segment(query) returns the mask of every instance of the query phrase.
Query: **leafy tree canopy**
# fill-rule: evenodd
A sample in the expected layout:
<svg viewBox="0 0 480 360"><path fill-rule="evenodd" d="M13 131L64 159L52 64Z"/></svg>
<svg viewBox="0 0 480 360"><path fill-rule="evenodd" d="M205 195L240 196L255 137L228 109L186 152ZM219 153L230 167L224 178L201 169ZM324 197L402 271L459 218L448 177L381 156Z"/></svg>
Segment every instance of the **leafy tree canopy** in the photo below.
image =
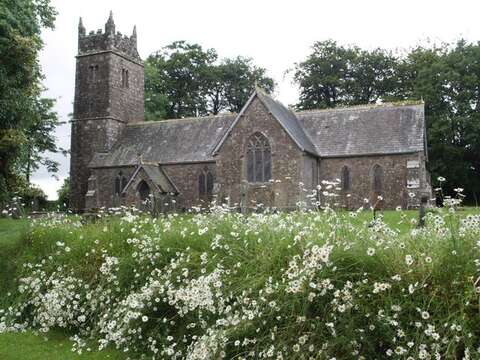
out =
<svg viewBox="0 0 480 360"><path fill-rule="evenodd" d="M157 120L167 118L176 118L214 114L224 111L238 112L244 104L256 84L271 92L274 87L274 80L266 76L266 70L254 65L251 59L241 57L219 60L217 53L214 49L204 50L199 44L190 44L184 41L176 41L157 52L149 56L145 63L145 107L147 120Z"/></svg>
<svg viewBox="0 0 480 360"><path fill-rule="evenodd" d="M59 190L57 191L58 197L57 203L60 209L64 210L69 208L70 200L70 180L69 178L65 178L63 183Z"/></svg>
<svg viewBox="0 0 480 360"><path fill-rule="evenodd" d="M296 65L294 71L294 80L300 87L300 101L297 106L301 109L324 108L333 107L341 105L352 105L372 103L391 94L395 88L393 78L395 72L396 58L389 52L382 49L376 49L372 51L366 51L354 46L347 47L339 45L334 41L329 41L318 42L313 45L312 52L306 60Z"/></svg>
<svg viewBox="0 0 480 360"><path fill-rule="evenodd" d="M408 51L403 55L395 55L385 49L365 50L355 47L344 47L331 40L315 43L310 54L305 61L294 65L294 79L300 88L300 100L296 108L307 109L374 103L381 101L424 100L425 104L429 158L429 168L435 181L440 176L447 178L446 190L452 192L454 187L465 187L470 201L480 203L480 43L469 43L461 38L457 43L427 46L418 46Z"/></svg>
<svg viewBox="0 0 480 360"><path fill-rule="evenodd" d="M52 110L54 102L50 99L44 99L40 96L43 89L41 84L42 76L38 58L38 54L43 45L40 35L42 28L53 28L56 13L48 0L3 0L0 9L0 186L0 201L5 200L9 193L16 191L15 186L23 181L18 177L23 177L29 180L30 173L38 166L38 162L46 164L50 170L56 171L57 165L43 156L39 153L46 150L58 151L53 136L53 130L57 121L57 116Z"/></svg>

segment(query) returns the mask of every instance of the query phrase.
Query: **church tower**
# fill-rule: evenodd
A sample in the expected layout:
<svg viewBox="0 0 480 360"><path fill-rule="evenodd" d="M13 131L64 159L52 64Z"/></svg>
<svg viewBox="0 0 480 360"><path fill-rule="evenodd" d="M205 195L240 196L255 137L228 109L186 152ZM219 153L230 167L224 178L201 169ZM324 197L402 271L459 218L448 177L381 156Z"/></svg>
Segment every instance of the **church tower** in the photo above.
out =
<svg viewBox="0 0 480 360"><path fill-rule="evenodd" d="M81 211L85 209L85 199L90 171L88 166L95 153L103 153L108 152L121 135L126 124L136 123L144 120L144 70L142 61L137 50L137 36L135 26L131 36L125 36L116 31L111 11L103 32L100 28L97 32L92 31L87 35L81 17L78 28L78 54L76 58L76 70L74 107L71 134L70 190L71 206L74 211Z"/></svg>

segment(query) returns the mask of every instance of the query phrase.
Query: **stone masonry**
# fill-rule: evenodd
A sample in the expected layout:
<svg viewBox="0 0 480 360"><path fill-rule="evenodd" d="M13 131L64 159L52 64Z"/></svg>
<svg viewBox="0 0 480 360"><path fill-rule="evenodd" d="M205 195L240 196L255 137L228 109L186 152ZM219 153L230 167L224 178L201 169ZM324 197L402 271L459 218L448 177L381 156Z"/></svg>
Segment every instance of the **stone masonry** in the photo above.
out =
<svg viewBox="0 0 480 360"><path fill-rule="evenodd" d="M115 32L115 25L111 14L105 26L105 31L100 30L87 35L81 19L79 24L78 51L76 66L76 72L74 110L72 123L70 176L71 180L71 203L74 210L80 211L85 209L85 205L88 183L91 172L88 165L95 153L108 152L121 135L125 124L143 121L144 113L144 74L143 65L137 51L137 37L135 28L130 38Z"/></svg>
<svg viewBox="0 0 480 360"><path fill-rule="evenodd" d="M244 210L254 210L260 206L287 209L326 203L328 197L338 206L348 209L374 206L378 208L416 207L422 195L431 196L430 180L426 165L428 160L423 103L387 104L335 109L294 112L256 88L240 113L184 119L144 122L144 71L142 61L137 51L137 35L135 27L130 37L117 32L111 13L104 30L87 33L80 19L71 148L71 202L74 210L81 211L130 205L157 212L184 211L197 206L206 207L213 200Z"/></svg>

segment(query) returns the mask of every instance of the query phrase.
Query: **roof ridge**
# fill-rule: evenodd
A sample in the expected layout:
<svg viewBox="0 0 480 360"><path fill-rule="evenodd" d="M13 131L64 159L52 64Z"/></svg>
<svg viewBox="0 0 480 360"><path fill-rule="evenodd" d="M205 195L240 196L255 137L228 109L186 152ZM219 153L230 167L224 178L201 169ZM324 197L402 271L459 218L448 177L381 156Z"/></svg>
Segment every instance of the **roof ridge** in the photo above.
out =
<svg viewBox="0 0 480 360"><path fill-rule="evenodd" d="M391 102L387 102L379 104L367 104L348 106L341 106L333 108L317 109L313 109L293 111L296 114L302 114L320 112L327 112L348 111L352 111L366 109L364 110L373 109L388 107L400 107L404 106L421 105L425 102L421 100L407 100L405 101Z"/></svg>
<svg viewBox="0 0 480 360"><path fill-rule="evenodd" d="M179 122L193 120L205 120L224 117L232 116L237 115L234 113L222 113L224 114L210 115L195 117L178 118L174 119L161 119L157 120L145 121L140 122L131 124L127 124L127 126L142 126L146 125L159 124L167 122Z"/></svg>
<svg viewBox="0 0 480 360"><path fill-rule="evenodd" d="M292 110L285 106L279 101L268 95L264 93L260 93L256 92L260 100L277 120L280 124L293 140L302 151L305 151L317 156L318 156L318 152L316 147L307 131L302 125L296 115ZM292 127L285 123L285 118L279 114L275 114L276 110L271 108L271 107L270 100L277 108L281 108L281 112L286 112L290 118L289 123L294 123L298 129L292 129Z"/></svg>

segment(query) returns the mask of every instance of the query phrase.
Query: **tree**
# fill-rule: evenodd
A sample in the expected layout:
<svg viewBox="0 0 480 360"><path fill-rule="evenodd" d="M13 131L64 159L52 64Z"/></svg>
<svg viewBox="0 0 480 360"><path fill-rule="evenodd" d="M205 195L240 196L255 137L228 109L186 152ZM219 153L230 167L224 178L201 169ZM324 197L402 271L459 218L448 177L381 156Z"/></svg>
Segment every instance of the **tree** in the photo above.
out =
<svg viewBox="0 0 480 360"><path fill-rule="evenodd" d="M393 93L396 84L395 80L396 58L390 53L382 49L376 49L372 51L363 50L355 46L344 47L331 40L316 42L312 48L312 52L305 61L295 65L294 74L294 80L300 87L300 100L297 105L298 109L328 108L343 105L353 105L371 103L381 100Z"/></svg>
<svg viewBox="0 0 480 360"><path fill-rule="evenodd" d="M68 209L70 205L70 196L69 198L70 192L70 180L69 178L65 178L63 183L59 190L57 192L58 198L57 202L60 209Z"/></svg>
<svg viewBox="0 0 480 360"><path fill-rule="evenodd" d="M218 82L223 87L222 94L224 108L231 112L239 112L248 99L255 87L258 86L270 94L274 90L275 84L274 80L266 75L266 70L252 64L253 60L249 58L238 57L234 59L224 59L218 67L219 71L219 78ZM218 112L213 111L214 115Z"/></svg>
<svg viewBox="0 0 480 360"><path fill-rule="evenodd" d="M448 164L448 172L447 185L454 187L462 186L466 188L470 196L478 203L480 194L480 43L473 44L461 39L445 55L443 61L447 70L446 77L447 81L442 84L442 96L448 104L448 112L446 117L448 121L448 142L444 143L448 154L439 154L437 163L442 164L446 155L452 160Z"/></svg>
<svg viewBox="0 0 480 360"><path fill-rule="evenodd" d="M297 106L300 109L325 108L334 107L341 103L346 89L346 84L349 79L348 71L356 50L350 49L340 46L335 41L329 40L327 41L317 42L312 46L313 51L304 62L295 65L294 80L300 87L300 100Z"/></svg>
<svg viewBox="0 0 480 360"><path fill-rule="evenodd" d="M337 45L334 41L318 42L314 44L313 51L304 62L296 64L294 78L300 86L300 100L296 107L303 109L323 108L341 105L365 104L383 101L424 100L427 131L429 162L428 166L434 180L440 176L448 178L443 186L447 193L454 193L453 189L457 187L465 187L469 200L479 201L480 193L480 43L472 44L460 39L457 43L428 46L418 46L407 52L405 56L397 57L382 49L367 51L354 47L345 47Z"/></svg>
<svg viewBox="0 0 480 360"><path fill-rule="evenodd" d="M42 28L53 28L56 13L50 5L49 0L3 0L0 9L0 149L0 201L5 200L10 192L14 191L16 185L22 182L19 178L23 175L18 172L20 160L32 135L32 131L28 136L27 129L32 130L38 126L39 119L51 122L51 118L48 114L53 103L48 100L41 100L41 93L43 89L41 85L42 76L38 58L38 54L43 45L40 34ZM41 116L38 111L45 111Z"/></svg>
<svg viewBox="0 0 480 360"><path fill-rule="evenodd" d="M153 114L164 115L168 118L175 118L205 115L207 111L206 101L202 94L204 77L208 67L218 58L214 49L203 50L199 44L189 44L184 41L176 41L148 57L145 63L146 69L146 78L145 83L147 119Z"/></svg>
<svg viewBox="0 0 480 360"><path fill-rule="evenodd" d="M54 131L57 125L59 125L57 114L52 110L54 102L53 99L40 98L42 99L37 99L35 112L31 115L31 119L24 130L26 141L20 152L18 163L18 172L23 175L29 184L32 172L38 169L41 164L50 172L54 173L58 172L59 165L57 161L53 161L47 156L47 152L56 153L62 150L57 147L56 140L54 136Z"/></svg>
<svg viewBox="0 0 480 360"><path fill-rule="evenodd" d="M378 101L387 99L393 95L396 89L396 75L397 59L388 51L378 48L372 51L361 50L354 48L353 50L354 54L345 91L345 98L347 105L352 105L374 103Z"/></svg>
<svg viewBox="0 0 480 360"><path fill-rule="evenodd" d="M269 92L274 90L274 80L266 76L266 70L256 66L252 63L252 59L240 57L218 61L218 56L214 49L204 50L199 44L189 44L183 41L177 41L148 57L145 63L145 91L146 95L145 106L147 120L156 120L164 118L176 118L214 114L224 111L238 112L245 103L256 84Z"/></svg>

